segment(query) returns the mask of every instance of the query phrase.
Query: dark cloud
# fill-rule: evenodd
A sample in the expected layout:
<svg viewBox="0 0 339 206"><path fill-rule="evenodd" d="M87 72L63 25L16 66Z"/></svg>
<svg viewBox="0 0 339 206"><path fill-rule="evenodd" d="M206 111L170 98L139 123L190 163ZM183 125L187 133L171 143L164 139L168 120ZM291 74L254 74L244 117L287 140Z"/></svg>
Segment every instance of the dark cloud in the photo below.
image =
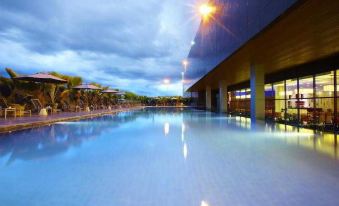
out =
<svg viewBox="0 0 339 206"><path fill-rule="evenodd" d="M68 49L80 51L89 51L105 53L114 53L135 58L154 57L158 57L170 55L162 45L156 45L154 41L157 37L160 26L160 21L159 16L161 12L161 8L156 8L160 5L153 1L148 1L148 5L146 8L143 3L131 3L129 7L119 1L100 1L90 1L80 4L79 1L47 1L42 0L26 1L16 0L8 1L1 2L1 13L6 14L0 16L0 27L2 32L5 33L11 30L17 30L20 35L15 37L17 41L21 42L33 51L41 53L59 51L64 49Z"/></svg>
<svg viewBox="0 0 339 206"><path fill-rule="evenodd" d="M0 49L5 52L0 55L0 66L19 67L18 71L27 73L40 70L53 70L82 75L85 71L94 70L98 73L120 79L127 85L135 79L144 80L145 88L153 84L147 82L153 82L168 76L175 81L179 81L181 67L180 62L187 54L190 40L194 36L193 27L182 24L188 18L184 12L187 7L178 0L167 0L163 1L153 0L136 1L132 0L48 0L2 0L0 4ZM148 90L137 88L138 92ZM84 77L90 79L95 77ZM14 55L13 59L8 58Z"/></svg>

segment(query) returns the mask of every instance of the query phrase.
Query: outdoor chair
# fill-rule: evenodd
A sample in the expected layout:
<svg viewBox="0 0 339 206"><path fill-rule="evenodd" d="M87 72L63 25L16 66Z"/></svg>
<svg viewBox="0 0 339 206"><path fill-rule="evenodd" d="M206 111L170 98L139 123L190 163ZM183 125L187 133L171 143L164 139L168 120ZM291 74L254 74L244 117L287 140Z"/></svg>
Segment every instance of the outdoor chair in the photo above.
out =
<svg viewBox="0 0 339 206"><path fill-rule="evenodd" d="M14 108L15 108L16 112L16 115L21 117L25 115L25 114L29 114L27 115L31 116L31 110L26 110L25 107L26 109L26 105L14 104L10 105Z"/></svg>
<svg viewBox="0 0 339 206"><path fill-rule="evenodd" d="M58 103L57 104L56 102L52 108L52 113L55 113L62 112L62 110L58 108Z"/></svg>
<svg viewBox="0 0 339 206"><path fill-rule="evenodd" d="M82 110L82 108L78 105L76 105L70 104L66 102L64 102L62 107L63 111L74 112L81 112Z"/></svg>
<svg viewBox="0 0 339 206"><path fill-rule="evenodd" d="M41 109L43 109L43 106L39 100L40 99L31 99L31 102L34 108L35 113L36 112L40 112Z"/></svg>
<svg viewBox="0 0 339 206"><path fill-rule="evenodd" d="M70 110L69 106L67 102L62 102L62 107L61 105L62 111L66 112L70 111Z"/></svg>
<svg viewBox="0 0 339 206"><path fill-rule="evenodd" d="M7 103L6 98L5 100L2 96L0 99L1 114L2 113L4 113L5 120L7 117L8 113L13 113L14 117L16 117L16 109L9 106Z"/></svg>
<svg viewBox="0 0 339 206"><path fill-rule="evenodd" d="M25 110L25 105L15 104L11 104L10 107L5 98L1 97L0 100L1 115L3 112L4 114L5 120L10 112L11 113L12 113L14 117L19 116L23 116L25 114L29 114L31 117L31 110Z"/></svg>
<svg viewBox="0 0 339 206"><path fill-rule="evenodd" d="M108 109L108 106L107 106L103 104L102 103L100 107L103 111L104 110Z"/></svg>

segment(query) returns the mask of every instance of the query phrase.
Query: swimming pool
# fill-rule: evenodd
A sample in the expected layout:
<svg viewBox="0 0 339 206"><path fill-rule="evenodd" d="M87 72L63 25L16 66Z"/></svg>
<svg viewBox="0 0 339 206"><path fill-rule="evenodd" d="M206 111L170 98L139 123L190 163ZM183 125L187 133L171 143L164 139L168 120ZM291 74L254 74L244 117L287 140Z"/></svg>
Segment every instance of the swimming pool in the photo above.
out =
<svg viewBox="0 0 339 206"><path fill-rule="evenodd" d="M247 118L227 117L212 113L188 109L148 109L141 110L74 122L61 122L54 125L0 135L0 205L70 205L74 206L101 205L136 205L207 206L240 205L339 205L339 163L337 159L337 149L330 134L317 135L310 131L297 129L283 125L251 124Z"/></svg>

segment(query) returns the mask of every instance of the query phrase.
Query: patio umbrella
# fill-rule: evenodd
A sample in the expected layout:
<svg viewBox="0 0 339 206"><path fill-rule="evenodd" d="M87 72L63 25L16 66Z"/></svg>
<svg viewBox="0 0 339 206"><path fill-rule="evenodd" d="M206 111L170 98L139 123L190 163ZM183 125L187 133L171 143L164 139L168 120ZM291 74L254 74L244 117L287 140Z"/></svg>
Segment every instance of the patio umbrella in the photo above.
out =
<svg viewBox="0 0 339 206"><path fill-rule="evenodd" d="M27 75L23 75L18 77L14 77L13 79L26 81L37 82L44 83L61 84L67 83L67 80L62 79L53 75L46 73L35 73L37 74Z"/></svg>
<svg viewBox="0 0 339 206"><path fill-rule="evenodd" d="M115 94L117 95L122 95L120 96L125 95L125 92L120 91Z"/></svg>
<svg viewBox="0 0 339 206"><path fill-rule="evenodd" d="M100 92L103 93L115 94L119 93L119 91L111 89L107 89Z"/></svg>
<svg viewBox="0 0 339 206"><path fill-rule="evenodd" d="M110 95L109 96L110 99L111 97L111 95L114 95L120 92L117 90L110 89L106 89L106 90L101 91L101 93L106 94ZM110 111L111 109L110 105L109 107L108 107ZM109 101L111 100L106 100Z"/></svg>
<svg viewBox="0 0 339 206"><path fill-rule="evenodd" d="M46 85L44 84L55 84L55 89L51 89L48 93L48 95L50 98L52 105L54 105L55 101L55 96L57 92L58 88L58 86L57 84L63 84L67 83L67 80L65 80L51 74L45 73L35 73L37 74L27 75L23 75L18 77L14 77L13 79L18 80L34 82L38 83L42 83L41 91L44 92Z"/></svg>
<svg viewBox="0 0 339 206"><path fill-rule="evenodd" d="M83 84L73 87L73 89L86 90L100 90L102 89L94 85L90 84Z"/></svg>
<svg viewBox="0 0 339 206"><path fill-rule="evenodd" d="M73 87L73 89L82 90L84 91L84 95L86 103L89 104L89 93L85 91L96 90L102 90L102 89L96 86L91 84L88 84L84 83L86 84L81 84L77 86ZM89 107L88 106L84 109L87 111L90 111Z"/></svg>

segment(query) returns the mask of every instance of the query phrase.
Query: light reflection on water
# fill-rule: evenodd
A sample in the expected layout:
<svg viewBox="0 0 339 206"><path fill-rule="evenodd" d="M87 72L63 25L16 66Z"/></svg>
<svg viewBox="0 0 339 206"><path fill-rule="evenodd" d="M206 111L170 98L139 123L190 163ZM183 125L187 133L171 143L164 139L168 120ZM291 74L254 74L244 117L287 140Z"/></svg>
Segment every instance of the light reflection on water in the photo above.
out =
<svg viewBox="0 0 339 206"><path fill-rule="evenodd" d="M290 125L280 124L282 123L273 124L265 123L265 126L261 125L261 127L256 124L255 126L255 133L261 133L260 136L268 138L274 138L279 139L288 144L294 145L317 152L338 160L339 149L337 146L337 135L333 133L317 131L311 129L305 128L298 128ZM251 122L250 118L237 116L232 118L234 119L230 121L237 126L246 130L251 130L253 126Z"/></svg>
<svg viewBox="0 0 339 206"><path fill-rule="evenodd" d="M164 124L164 135L167 136L169 134L170 130L170 123L166 122Z"/></svg>
<svg viewBox="0 0 339 206"><path fill-rule="evenodd" d="M6 205L155 205L186 205L203 206L226 205L252 205L254 196L257 205L270 205L269 197L274 197L278 205L285 203L292 205L307 205L311 199L314 204L334 203L339 189L339 164L333 159L338 159L335 135L326 133L313 133L315 131L278 124L273 125L262 123L252 124L248 118L228 117L201 111L166 109L148 109L74 122L64 122L49 126L2 135L0 139L0 202Z"/></svg>

